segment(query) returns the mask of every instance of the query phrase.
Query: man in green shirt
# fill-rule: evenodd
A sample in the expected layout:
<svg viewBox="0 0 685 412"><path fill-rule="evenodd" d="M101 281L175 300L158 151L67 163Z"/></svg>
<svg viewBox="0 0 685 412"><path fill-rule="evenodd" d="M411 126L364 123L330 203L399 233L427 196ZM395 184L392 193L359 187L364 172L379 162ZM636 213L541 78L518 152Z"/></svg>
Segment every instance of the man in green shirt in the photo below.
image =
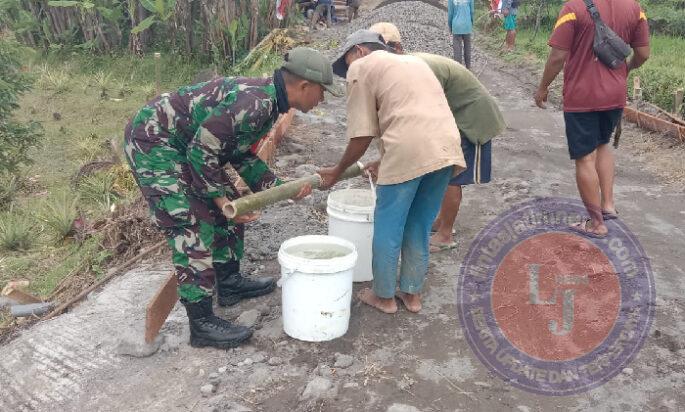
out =
<svg viewBox="0 0 685 412"><path fill-rule="evenodd" d="M490 181L491 163L491 139L501 133L506 127L503 117L495 100L470 70L451 59L437 55L425 53L411 53L427 63L442 86L460 132L462 148L467 165L467 169L452 179L443 200L439 214L433 225L435 232L431 239L431 252L453 249L456 245L452 238L452 232L461 201L463 185L486 183ZM403 55L399 30L392 23L377 23L369 29L382 35L390 50Z"/></svg>

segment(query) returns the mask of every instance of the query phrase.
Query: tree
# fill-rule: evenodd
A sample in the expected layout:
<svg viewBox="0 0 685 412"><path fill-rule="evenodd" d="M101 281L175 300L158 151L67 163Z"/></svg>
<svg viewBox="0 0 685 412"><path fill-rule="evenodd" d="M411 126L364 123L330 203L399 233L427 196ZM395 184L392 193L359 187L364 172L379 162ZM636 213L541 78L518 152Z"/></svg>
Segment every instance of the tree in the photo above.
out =
<svg viewBox="0 0 685 412"><path fill-rule="evenodd" d="M41 126L36 122L30 121L25 123L17 121L13 118L13 112L19 109L18 99L31 89L33 81L30 75L21 71L21 54L22 46L15 42L0 37L0 175L15 174L19 166L30 162L28 155L29 149L38 145L42 136Z"/></svg>

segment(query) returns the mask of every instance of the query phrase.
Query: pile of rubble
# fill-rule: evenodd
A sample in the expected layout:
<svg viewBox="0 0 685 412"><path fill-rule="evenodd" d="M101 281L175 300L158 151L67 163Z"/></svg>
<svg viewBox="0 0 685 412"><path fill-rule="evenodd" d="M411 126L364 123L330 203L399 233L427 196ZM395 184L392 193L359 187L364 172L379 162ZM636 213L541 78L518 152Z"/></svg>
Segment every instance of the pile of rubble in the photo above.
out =
<svg viewBox="0 0 685 412"><path fill-rule="evenodd" d="M448 20L446 11L421 1L401 1L378 8L343 26L336 27L329 32L331 37L343 39L349 34L360 29L366 29L378 22L389 22L395 24L400 32L404 49L408 52L426 52L450 57L452 53L452 37L447 26Z"/></svg>

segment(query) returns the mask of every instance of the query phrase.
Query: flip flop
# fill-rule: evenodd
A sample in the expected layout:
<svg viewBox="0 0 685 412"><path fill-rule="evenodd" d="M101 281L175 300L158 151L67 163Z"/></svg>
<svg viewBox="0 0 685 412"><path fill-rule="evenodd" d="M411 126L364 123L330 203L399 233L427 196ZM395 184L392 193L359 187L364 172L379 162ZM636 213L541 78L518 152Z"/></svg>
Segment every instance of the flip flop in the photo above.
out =
<svg viewBox="0 0 685 412"><path fill-rule="evenodd" d="M430 243L429 248L429 252L431 253L435 253L449 250L453 249L457 247L457 243L455 242L450 242L452 243L442 244Z"/></svg>
<svg viewBox="0 0 685 412"><path fill-rule="evenodd" d="M602 210L602 215L604 220L612 220L619 219L619 216L618 211L612 212Z"/></svg>
<svg viewBox="0 0 685 412"><path fill-rule="evenodd" d="M584 222L580 222L576 224L569 226L570 230L577 233L590 238L603 239L607 237L607 234L602 234L596 233L589 229L587 224L591 222L591 219L587 218Z"/></svg>

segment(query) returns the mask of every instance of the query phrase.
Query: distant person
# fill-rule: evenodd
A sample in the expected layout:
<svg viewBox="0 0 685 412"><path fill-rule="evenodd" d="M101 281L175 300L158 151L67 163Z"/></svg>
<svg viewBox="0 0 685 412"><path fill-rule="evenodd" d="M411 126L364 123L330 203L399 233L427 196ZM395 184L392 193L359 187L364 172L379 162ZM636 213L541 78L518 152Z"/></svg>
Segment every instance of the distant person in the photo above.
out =
<svg viewBox="0 0 685 412"><path fill-rule="evenodd" d="M325 15L326 19L326 25L329 29L332 25L333 13L333 5L332 0L315 0L316 6L310 23L310 27L315 28L320 18Z"/></svg>
<svg viewBox="0 0 685 412"><path fill-rule="evenodd" d="M314 0L296 0L300 11L302 12L305 19L309 20L313 17L314 11L316 7L316 1Z"/></svg>
<svg viewBox="0 0 685 412"><path fill-rule="evenodd" d="M504 18L503 26L506 32L504 49L507 51L513 51L515 48L517 21L517 13L520 2L520 0L501 0L501 11Z"/></svg>
<svg viewBox="0 0 685 412"><path fill-rule="evenodd" d="M453 55L455 60L464 65L469 69L471 68L471 41L472 37L475 8L474 4L474 0L448 0L448 26L452 34L453 40Z"/></svg>
<svg viewBox="0 0 685 412"><path fill-rule="evenodd" d="M353 19L358 18L358 14L360 5L361 4L361 0L346 0L346 4L348 8L348 21L352 21Z"/></svg>
<svg viewBox="0 0 685 412"><path fill-rule="evenodd" d="M499 12L499 10L500 0L491 0L490 3L490 14L494 14Z"/></svg>
<svg viewBox="0 0 685 412"><path fill-rule="evenodd" d="M430 228L436 216L449 181L454 175L464 169L465 163L461 152L459 133L440 84L426 63L416 57L389 53L380 35L368 30L359 30L348 36L342 53L333 65L334 73L347 79L347 135L350 143L336 166L319 170L325 189L335 184L344 170L363 156L374 138L381 138L381 159L366 168L377 180L372 249L373 288L359 291L358 297L361 301L385 313L395 313L397 309L396 295L410 312L421 311L421 294L428 270ZM399 267L399 292L396 292Z"/></svg>
<svg viewBox="0 0 685 412"><path fill-rule="evenodd" d="M461 147L467 166L466 170L451 179L442 202L439 214L432 226L436 233L430 238L430 251L434 253L455 248L457 243L452 240L452 232L462 199L462 186L474 184L489 183L491 175L492 138L500 134L505 128L504 120L496 101L481 82L465 67L446 57L425 53L411 53L427 63L440 83L442 87L461 136ZM404 54L399 31L393 24L384 22L371 25L370 30L381 34L391 50L399 54Z"/></svg>
<svg viewBox="0 0 685 412"><path fill-rule="evenodd" d="M189 318L191 346L227 348L236 346L250 338L252 330L217 317L213 310L213 294L216 289L218 305L232 306L245 299L271 293L276 285L273 278L250 279L240 273L240 261L243 256L243 224L257 219L259 214L255 212L228 219L225 214L226 206L241 195L224 169L226 165L232 166L252 191L258 192L283 183L255 153L253 149L270 130L279 116L293 108L307 112L323 101L324 90L334 90L332 69L328 60L315 49L300 47L289 51L281 68L268 78L220 77L158 96L139 110L126 127L124 152L136 182L148 203L154 223L163 231L170 249L178 284L177 292ZM301 198L311 193L311 187L305 187L296 197Z"/></svg>
<svg viewBox="0 0 685 412"><path fill-rule="evenodd" d="M545 108L549 86L564 68L563 107L569 153L576 165L576 181L580 196L589 214L589 218L571 228L589 237L605 238L609 230L603 221L618 218L613 195L614 171L614 156L609 143L611 135L621 118L627 95L627 78L629 71L640 67L650 56L648 23L645 14L635 0L595 0L595 4L603 21L633 49L633 55L627 62L615 69L610 68L597 59L593 51L595 26L583 0L569 0L563 6L548 43L551 49L539 87L534 98L538 107Z"/></svg>

